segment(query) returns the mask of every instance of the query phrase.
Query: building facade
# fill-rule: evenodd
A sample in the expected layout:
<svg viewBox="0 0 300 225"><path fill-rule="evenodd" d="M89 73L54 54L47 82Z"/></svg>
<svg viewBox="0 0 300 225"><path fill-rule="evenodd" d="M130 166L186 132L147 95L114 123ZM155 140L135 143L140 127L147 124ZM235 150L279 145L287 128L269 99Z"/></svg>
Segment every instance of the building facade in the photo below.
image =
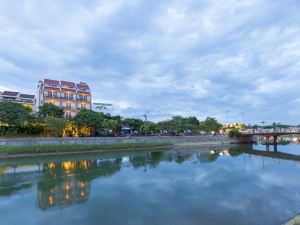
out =
<svg viewBox="0 0 300 225"><path fill-rule="evenodd" d="M74 117L80 110L85 109L91 109L91 102L92 98L91 94L90 89L87 83L82 82L78 83L66 81L60 81L56 80L44 79L43 81L39 81L38 86L38 91L36 101L36 110L37 112L40 106L46 103L51 103L64 109L65 117L70 118Z"/></svg>
<svg viewBox="0 0 300 225"><path fill-rule="evenodd" d="M34 95L19 93L21 92L6 91L2 91L4 92L0 92L0 101L7 101L16 103L21 104L25 106L29 107L33 110L34 110L35 98L35 96Z"/></svg>

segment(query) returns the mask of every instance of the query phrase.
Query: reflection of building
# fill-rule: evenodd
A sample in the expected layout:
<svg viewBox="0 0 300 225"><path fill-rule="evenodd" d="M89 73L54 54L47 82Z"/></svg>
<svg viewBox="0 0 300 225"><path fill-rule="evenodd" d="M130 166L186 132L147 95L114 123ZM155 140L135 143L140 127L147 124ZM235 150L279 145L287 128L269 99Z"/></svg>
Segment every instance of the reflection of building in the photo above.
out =
<svg viewBox="0 0 300 225"><path fill-rule="evenodd" d="M19 92L5 91L4 92L0 92L0 101L6 101L18 103L23 105L26 106L30 107L32 110L34 107L35 99L35 95L23 94Z"/></svg>
<svg viewBox="0 0 300 225"><path fill-rule="evenodd" d="M65 113L65 117L70 118L75 116L79 110L84 109L91 109L91 95L89 85L83 82L77 83L66 81L60 81L56 80L44 79L43 81L39 81L38 86L38 91L36 103L36 110L38 110L38 107L46 103L51 103L55 105L59 106L63 108Z"/></svg>
<svg viewBox="0 0 300 225"><path fill-rule="evenodd" d="M102 103L93 103L92 105L92 109L97 112L101 112L105 114L112 114L113 109L113 105L112 104Z"/></svg>
<svg viewBox="0 0 300 225"><path fill-rule="evenodd" d="M91 164L86 160L78 162L71 162L71 161L59 163L51 163L43 165L43 171L49 180L45 182L38 182L37 201L38 207L44 210L51 208L62 207L69 207L78 204L86 202L88 200L90 192L90 182L80 179L80 177L74 176L74 170L78 170L78 172L84 172L89 168Z"/></svg>
<svg viewBox="0 0 300 225"><path fill-rule="evenodd" d="M37 201L38 207L44 210L55 207L69 207L78 204L86 202L88 200L90 192L90 183L85 181L79 181L73 176L66 176L62 182L54 182L50 184L44 183L39 183L38 186L37 197Z"/></svg>

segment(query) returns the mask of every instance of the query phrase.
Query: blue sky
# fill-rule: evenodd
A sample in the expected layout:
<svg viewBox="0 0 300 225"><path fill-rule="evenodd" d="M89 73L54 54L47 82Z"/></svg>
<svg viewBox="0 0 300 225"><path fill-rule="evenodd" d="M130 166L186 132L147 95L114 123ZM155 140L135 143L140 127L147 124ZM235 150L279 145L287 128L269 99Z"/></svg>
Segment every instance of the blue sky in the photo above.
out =
<svg viewBox="0 0 300 225"><path fill-rule="evenodd" d="M28 93L35 93L38 80L46 78L88 82L91 88L94 100L113 103L115 112L127 116L138 117L146 112L150 120L159 120L175 115L194 115L201 119L211 115L226 123L226 111L229 111L229 122L241 122L244 111L246 123L277 122L295 124L300 124L300 2L296 0L167 0L154 1L132 0L51 0L26 0L22 1L0 0L0 90L16 90Z"/></svg>

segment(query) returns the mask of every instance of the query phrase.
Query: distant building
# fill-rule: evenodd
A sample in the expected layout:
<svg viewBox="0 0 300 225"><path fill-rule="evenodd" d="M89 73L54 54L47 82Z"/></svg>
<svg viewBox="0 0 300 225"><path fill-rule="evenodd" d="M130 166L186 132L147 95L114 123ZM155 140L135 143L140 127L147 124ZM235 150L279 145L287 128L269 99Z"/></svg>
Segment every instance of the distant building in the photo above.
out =
<svg viewBox="0 0 300 225"><path fill-rule="evenodd" d="M43 81L39 81L38 86L38 91L36 101L36 110L38 111L39 106L43 105L45 103L51 103L58 106L63 108L65 113L65 118L71 118L75 116L80 110L85 109L91 109L91 102L92 98L91 94L90 89L87 83L82 82L78 83L67 81L60 81L56 80L44 79Z"/></svg>
<svg viewBox="0 0 300 225"><path fill-rule="evenodd" d="M92 105L92 109L97 112L101 112L105 114L109 114L111 115L113 111L113 106L112 104L102 103L93 103Z"/></svg>
<svg viewBox="0 0 300 225"><path fill-rule="evenodd" d="M18 103L31 108L32 109L34 109L35 100L35 96L34 95L19 93L21 92L5 91L4 92L0 92L0 101L6 101Z"/></svg>

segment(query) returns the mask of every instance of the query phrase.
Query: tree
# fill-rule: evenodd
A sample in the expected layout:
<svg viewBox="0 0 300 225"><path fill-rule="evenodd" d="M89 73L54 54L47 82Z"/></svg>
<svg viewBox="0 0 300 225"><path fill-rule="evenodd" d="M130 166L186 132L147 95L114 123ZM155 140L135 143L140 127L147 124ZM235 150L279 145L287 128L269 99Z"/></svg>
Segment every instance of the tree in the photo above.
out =
<svg viewBox="0 0 300 225"><path fill-rule="evenodd" d="M167 120L163 121L157 123L157 128L161 130L165 130L173 132L181 132L179 133L185 132L189 130L192 131L198 131L199 127L199 122L197 118L195 117L191 117L173 116L171 120Z"/></svg>
<svg viewBox="0 0 300 225"><path fill-rule="evenodd" d="M140 128L141 131L146 134L151 132L155 132L157 129L156 125L155 123L150 121L145 121L147 122L144 122L142 126Z"/></svg>
<svg viewBox="0 0 300 225"><path fill-rule="evenodd" d="M59 118L63 117L64 113L63 108L62 108L51 103L47 103L43 104L43 105L39 107L39 115L43 117L47 117L50 116L54 117Z"/></svg>
<svg viewBox="0 0 300 225"><path fill-rule="evenodd" d="M201 131L210 132L218 132L222 126L215 118L207 117L204 121L200 122L200 123L199 127Z"/></svg>
<svg viewBox="0 0 300 225"><path fill-rule="evenodd" d="M99 130L102 126L104 119L102 115L94 111L86 109L83 109L77 114L76 115L73 119L75 125L82 129L82 128L86 128L90 129L92 135L95 135Z"/></svg>
<svg viewBox="0 0 300 225"><path fill-rule="evenodd" d="M120 129L120 125L118 121L114 119L104 119L102 123L102 127L105 132L106 136L109 133L113 133L119 130Z"/></svg>
<svg viewBox="0 0 300 225"><path fill-rule="evenodd" d="M57 118L52 116L45 118L45 121L47 125L47 129L51 134L52 135L56 137L61 136L62 136L63 132L63 131L67 125L67 120L61 118Z"/></svg>
<svg viewBox="0 0 300 225"><path fill-rule="evenodd" d="M241 136L242 133L241 133L239 129L234 128L234 129L229 130L228 132L228 136L232 138L234 137L238 137Z"/></svg>
<svg viewBox="0 0 300 225"><path fill-rule="evenodd" d="M123 119L122 123L124 126L128 126L129 127L133 130L140 131L140 129L144 122L142 120L133 118L127 118Z"/></svg>
<svg viewBox="0 0 300 225"><path fill-rule="evenodd" d="M24 106L20 104L11 102L0 102L0 121L1 123L10 125L17 126L21 125L26 121L29 116L30 112L30 110Z"/></svg>

